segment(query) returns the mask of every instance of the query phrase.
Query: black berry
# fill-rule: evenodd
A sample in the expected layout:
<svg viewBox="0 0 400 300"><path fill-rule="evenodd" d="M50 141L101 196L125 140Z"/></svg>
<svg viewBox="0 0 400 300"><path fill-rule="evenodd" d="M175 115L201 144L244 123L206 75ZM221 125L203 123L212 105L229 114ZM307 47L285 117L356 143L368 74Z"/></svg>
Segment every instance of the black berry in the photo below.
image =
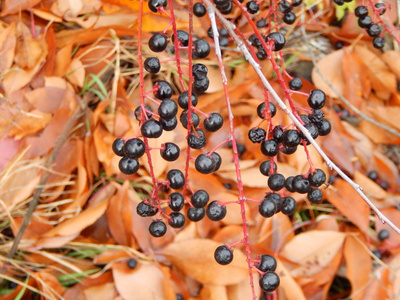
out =
<svg viewBox="0 0 400 300"><path fill-rule="evenodd" d="M178 103L180 107L184 109L188 109L189 105L189 100L188 93L187 91L183 91L178 98ZM192 106L196 106L198 102L197 96L192 92L191 102Z"/></svg>
<svg viewBox="0 0 400 300"><path fill-rule="evenodd" d="M367 28L372 24L372 20L371 17L367 16L363 17L362 17L358 19L358 23L359 27L363 28Z"/></svg>
<svg viewBox="0 0 400 300"><path fill-rule="evenodd" d="M269 271L262 275L260 279L259 280L259 284L262 290L263 290L266 292L271 292L277 289L280 283L280 281L279 277L275 272Z"/></svg>
<svg viewBox="0 0 400 300"><path fill-rule="evenodd" d="M272 256L267 254L263 254L260 258L260 262L258 263L257 268L258 269L263 272L271 271L275 271L277 266L277 262L275 258Z"/></svg>
<svg viewBox="0 0 400 300"><path fill-rule="evenodd" d="M331 125L329 121L325 119L324 118L321 122L316 124L318 129L319 134L320 136L324 136L328 135L331 131Z"/></svg>
<svg viewBox="0 0 400 300"><path fill-rule="evenodd" d="M204 58L208 56L210 52L210 46L208 42L206 40L202 39L198 39L193 43L194 45L194 49L193 53L199 58Z"/></svg>
<svg viewBox="0 0 400 300"><path fill-rule="evenodd" d="M277 166L275 162L273 162L272 166L272 170L271 167L271 160L267 160L267 161L262 162L259 168L261 173L262 174L266 176L270 176L272 174L276 173L277 169Z"/></svg>
<svg viewBox="0 0 400 300"><path fill-rule="evenodd" d="M146 58L146 59L144 62L144 68L150 73L157 73L160 71L161 67L161 65L159 59L156 57L148 57L150 58Z"/></svg>
<svg viewBox="0 0 400 300"><path fill-rule="evenodd" d="M181 113L180 117L180 121L183 127L187 129L188 127L188 112L189 111L185 110ZM200 120L199 115L192 111L191 116L191 124L196 128L199 124Z"/></svg>
<svg viewBox="0 0 400 300"><path fill-rule="evenodd" d="M361 18L366 17L368 15L368 11L367 7L363 6L357 6L355 10L355 13L356 17Z"/></svg>
<svg viewBox="0 0 400 300"><path fill-rule="evenodd" d="M310 107L314 109L320 109L324 106L326 101L326 97L325 93L321 90L317 89L311 91L309 96L307 100Z"/></svg>
<svg viewBox="0 0 400 300"><path fill-rule="evenodd" d="M123 152L125 156L129 158L136 159L140 158L145 152L145 145L143 141L137 138L133 138L126 141L123 148Z"/></svg>
<svg viewBox="0 0 400 300"><path fill-rule="evenodd" d="M267 194L264 199L268 200L266 201L271 201L275 203L276 207L276 212L280 212L281 210L282 204L282 200L281 196L277 193L269 193L271 194Z"/></svg>
<svg viewBox="0 0 400 300"><path fill-rule="evenodd" d="M259 205L258 210L260 214L260 215L266 218L272 217L277 211L277 207L275 203L275 202L272 201L264 198Z"/></svg>
<svg viewBox="0 0 400 300"><path fill-rule="evenodd" d="M381 30L379 26L380 25L374 24L373 24L367 28L367 32L370 37L375 37L380 35L381 34Z"/></svg>
<svg viewBox="0 0 400 300"><path fill-rule="evenodd" d="M214 113L211 113L209 117L204 120L204 127L207 131L211 132L215 132L219 130L223 125L223 120L222 116L218 113Z"/></svg>
<svg viewBox="0 0 400 300"><path fill-rule="evenodd" d="M250 1L246 3L247 10L250 14L254 14L258 12L260 7L259 6L256 1Z"/></svg>
<svg viewBox="0 0 400 300"><path fill-rule="evenodd" d="M261 144L261 152L265 155L271 157L276 156L279 151L279 147L278 142L273 139L269 140L264 140Z"/></svg>
<svg viewBox="0 0 400 300"><path fill-rule="evenodd" d="M293 193L294 192L295 192L293 188L293 182L294 176L290 176L286 178L285 183L285 187L288 191Z"/></svg>
<svg viewBox="0 0 400 300"><path fill-rule="evenodd" d="M260 104L259 104L257 108L257 112L258 116L262 119L267 119L268 117L268 112L266 109L265 102L264 102ZM270 116L271 118L275 116L276 114L276 106L271 102L269 102Z"/></svg>
<svg viewBox="0 0 400 300"><path fill-rule="evenodd" d="M178 123L177 118L175 117L169 120L161 119L161 123L162 127L165 131L171 131L175 129Z"/></svg>
<svg viewBox="0 0 400 300"><path fill-rule="evenodd" d="M300 78L296 77L294 78L293 79L289 81L289 86L291 90L295 90L296 91L300 90L303 86L302 80Z"/></svg>
<svg viewBox="0 0 400 300"><path fill-rule="evenodd" d="M190 207L187 212L187 215L188 219L194 222L197 222L203 219L205 215L205 209L203 208Z"/></svg>
<svg viewBox="0 0 400 300"><path fill-rule="evenodd" d="M213 160L215 165L214 170L215 171L219 170L220 166L221 166L222 160L221 156L216 152L213 152L211 155L212 160ZM239 153L240 155L240 152Z"/></svg>
<svg viewBox="0 0 400 300"><path fill-rule="evenodd" d="M199 80L207 77L208 69L206 65L198 63L200 64L194 64L192 68L192 73L195 80Z"/></svg>
<svg viewBox="0 0 400 300"><path fill-rule="evenodd" d="M174 100L170 99L164 99L161 103L158 109L158 110L159 115L162 119L169 120L175 117L177 113L178 109L178 106Z"/></svg>
<svg viewBox="0 0 400 300"><path fill-rule="evenodd" d="M146 217L153 216L158 212L158 208L154 207L149 204L144 202L145 201L141 201L137 206L136 210L138 215L142 217Z"/></svg>
<svg viewBox="0 0 400 300"><path fill-rule="evenodd" d="M309 174L308 179L312 187L318 187L320 186L326 181L326 177L325 172L320 169L316 169L312 174Z"/></svg>
<svg viewBox="0 0 400 300"><path fill-rule="evenodd" d="M182 46L186 47L188 46L189 38L189 34L185 31L181 30L177 30L177 40L179 41ZM172 37L172 41L174 44L175 40L175 36L173 33Z"/></svg>
<svg viewBox="0 0 400 300"><path fill-rule="evenodd" d="M200 3L195 3L193 6L193 12L195 16L199 17L203 17L206 13L206 9L204 5Z"/></svg>
<svg viewBox="0 0 400 300"><path fill-rule="evenodd" d="M281 12L285 14L285 13L290 12L293 8L291 4L287 1L285 0L283 0L279 2L279 8L281 11Z"/></svg>
<svg viewBox="0 0 400 300"><path fill-rule="evenodd" d="M281 125L277 125L277 127L276 125L272 131L273 138L278 142L281 142L283 137L284 130L282 129Z"/></svg>
<svg viewBox="0 0 400 300"><path fill-rule="evenodd" d="M155 237L160 237L166 234L167 228L164 222L163 222L159 220L158 221L154 221L150 224L149 229L150 234Z"/></svg>
<svg viewBox="0 0 400 300"><path fill-rule="evenodd" d="M154 91L154 96L158 99L163 100L171 97L173 93L172 87L170 83L166 81L162 80L158 81L154 84L155 93Z"/></svg>
<svg viewBox="0 0 400 300"><path fill-rule="evenodd" d="M176 228L180 228L184 226L185 222L185 217L182 213L176 212L172 212L169 216L170 218L168 222L171 227Z"/></svg>
<svg viewBox="0 0 400 300"><path fill-rule="evenodd" d="M121 172L127 175L131 175L136 173L139 169L139 164L137 160L126 157L122 157L120 161L119 162L119 168Z"/></svg>
<svg viewBox="0 0 400 300"><path fill-rule="evenodd" d="M168 44L166 35L162 33L156 33L152 35L152 36L149 40L149 48L154 52L161 52L165 50Z"/></svg>
<svg viewBox="0 0 400 300"><path fill-rule="evenodd" d="M278 32L274 32L272 33L271 33L266 37L270 40L274 40L274 44L272 50L273 51L277 51L281 50L285 46L286 40L283 34L282 34Z"/></svg>
<svg viewBox="0 0 400 300"><path fill-rule="evenodd" d="M142 124L141 129L141 133L144 137L149 138L157 138L161 136L163 131L163 128L160 122L154 119L148 119Z"/></svg>
<svg viewBox="0 0 400 300"><path fill-rule="evenodd" d="M194 90L195 91L200 93L204 92L208 89L210 82L208 78L206 77L198 80L194 80L192 86Z"/></svg>
<svg viewBox="0 0 400 300"><path fill-rule="evenodd" d="M160 154L163 159L167 161L174 161L177 159L178 159L180 153L180 149L176 144L169 142L167 142L161 146Z"/></svg>
<svg viewBox="0 0 400 300"><path fill-rule="evenodd" d="M375 37L373 40L373 46L378 49L380 49L384 47L385 43L385 39L381 37Z"/></svg>
<svg viewBox="0 0 400 300"><path fill-rule="evenodd" d="M283 201L281 209L282 213L286 215L291 215L296 211L297 205L296 201L292 197L288 196L283 198Z"/></svg>
<svg viewBox="0 0 400 300"><path fill-rule="evenodd" d="M296 15L292 12L289 12L285 13L283 17L283 21L287 24L291 25L292 24L296 21Z"/></svg>
<svg viewBox="0 0 400 300"><path fill-rule="evenodd" d="M141 106L139 106L135 109L134 113L135 117L138 121L141 121L142 114L142 110ZM148 119L152 117L152 113L151 115L152 109L148 105L144 105L145 112Z"/></svg>
<svg viewBox="0 0 400 300"><path fill-rule="evenodd" d="M218 10L219 9L221 13L225 15L231 13L233 8L233 4L232 1L229 0L225 5L221 6L217 6Z"/></svg>
<svg viewBox="0 0 400 300"><path fill-rule="evenodd" d="M188 144L190 148L195 149L200 149L204 147L206 143L206 140L204 132L201 130L196 130L190 134L187 139Z"/></svg>
<svg viewBox="0 0 400 300"><path fill-rule="evenodd" d="M208 218L213 221L219 221L223 219L226 216L227 210L225 205L221 205L218 201L214 200L215 201L210 202L208 206L207 205L206 213Z"/></svg>
<svg viewBox="0 0 400 300"><path fill-rule="evenodd" d="M214 257L217 262L218 263L222 265L226 265L232 262L233 258L233 252L231 249L224 245L217 247L214 254Z"/></svg>
<svg viewBox="0 0 400 300"><path fill-rule="evenodd" d="M127 266L131 269L135 269L137 267L138 261L135 259L132 258L127 261Z"/></svg>
<svg viewBox="0 0 400 300"><path fill-rule="evenodd" d="M150 10L154 12L158 12L158 9L162 7L165 9L167 5L167 1L165 0L151 0L148 2L148 6Z"/></svg>
<svg viewBox="0 0 400 300"><path fill-rule="evenodd" d="M369 178L374 181L376 181L378 179L378 175L376 171L370 171L367 176Z"/></svg>
<svg viewBox="0 0 400 300"><path fill-rule="evenodd" d="M270 189L274 191L278 191L283 188L285 183L285 179L283 175L279 173L278 173L271 175L268 179L268 185Z"/></svg>
<svg viewBox="0 0 400 300"><path fill-rule="evenodd" d="M379 10L379 15L383 15L386 11L386 7L384 3L377 3L373 6L375 6L375 8Z"/></svg>
<svg viewBox="0 0 400 300"><path fill-rule="evenodd" d="M300 143L301 139L300 133L296 130L287 130L283 132L282 143L286 146L292 148L292 147L296 147Z"/></svg>
<svg viewBox="0 0 400 300"><path fill-rule="evenodd" d="M125 142L123 139L119 138L118 138L113 142L112 147L112 149L115 154L122 157L124 154L123 149Z"/></svg>
<svg viewBox="0 0 400 300"><path fill-rule="evenodd" d="M249 139L254 143L260 143L265 140L266 136L266 134L265 130L259 127L257 127L249 130L248 135Z"/></svg>
<svg viewBox="0 0 400 300"><path fill-rule="evenodd" d="M178 192L173 192L175 193L171 193L168 198L169 200L169 207L174 211L180 211L184 206L184 198L182 194Z"/></svg>
<svg viewBox="0 0 400 300"><path fill-rule="evenodd" d="M195 163L195 167L197 171L203 174L209 174L213 172L215 168L215 163L211 157L204 154L201 154L196 158Z"/></svg>
<svg viewBox="0 0 400 300"><path fill-rule="evenodd" d="M389 238L389 234L390 235L388 230L384 229L383 229L379 231L378 235L378 239L381 241L382 241Z"/></svg>
<svg viewBox="0 0 400 300"><path fill-rule="evenodd" d="M324 118L324 112L322 110L316 109L317 110L313 110L313 111L309 116L309 118L312 123L317 124L322 122Z"/></svg>
<svg viewBox="0 0 400 300"><path fill-rule="evenodd" d="M307 193L307 197L310 202L314 203L318 203L322 201L323 194L321 190L317 189L312 189Z"/></svg>
<svg viewBox="0 0 400 300"><path fill-rule="evenodd" d="M299 193L303 194L307 193L311 190L311 186L309 181L301 175L298 175L294 177L292 185L294 190Z"/></svg>
<svg viewBox="0 0 400 300"><path fill-rule="evenodd" d="M195 208L202 208L206 206L209 200L209 194L204 190L197 190L191 197L191 202Z"/></svg>
<svg viewBox="0 0 400 300"><path fill-rule="evenodd" d="M169 182L169 186L173 189L179 189L183 187L185 183L185 180L184 175L180 170L176 169L171 169L167 174L167 179Z"/></svg>

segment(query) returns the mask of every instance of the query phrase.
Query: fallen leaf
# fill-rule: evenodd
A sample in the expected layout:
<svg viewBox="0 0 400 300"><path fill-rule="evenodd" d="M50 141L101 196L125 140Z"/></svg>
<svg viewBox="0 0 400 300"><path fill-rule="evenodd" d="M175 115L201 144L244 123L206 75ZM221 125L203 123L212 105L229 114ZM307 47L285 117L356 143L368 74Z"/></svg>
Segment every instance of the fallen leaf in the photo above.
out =
<svg viewBox="0 0 400 300"><path fill-rule="evenodd" d="M165 247L162 253L169 258L173 264L177 267L186 275L198 281L203 284L218 285L227 285L236 284L242 281L248 274L248 269L245 256L241 251L235 250L234 253L234 259L230 264L223 266L217 263L214 258L215 249L222 244L206 239L195 239L191 240L185 240L172 243Z"/></svg>
<svg viewBox="0 0 400 300"><path fill-rule="evenodd" d="M2 10L0 16L6 16L8 15L17 13L24 10L32 8L36 5L42 1L43 0L8 0L4 1L4 7L2 7Z"/></svg>
<svg viewBox="0 0 400 300"><path fill-rule="evenodd" d="M16 23L12 22L8 27L0 32L0 54L2 58L1 62L0 63L0 74L4 74L3 73L11 68L14 58L15 49L16 43Z"/></svg>
<svg viewBox="0 0 400 300"><path fill-rule="evenodd" d="M291 268L290 272L293 277L309 277L323 270L332 260L341 248L346 234L334 231L307 231L296 236L289 242L285 245L280 254L295 263L299 264L299 266Z"/></svg>
<svg viewBox="0 0 400 300"><path fill-rule="evenodd" d="M383 51L382 58L386 64L391 70L392 72L396 74L397 78L400 79L400 53L393 50L389 50L384 52Z"/></svg>

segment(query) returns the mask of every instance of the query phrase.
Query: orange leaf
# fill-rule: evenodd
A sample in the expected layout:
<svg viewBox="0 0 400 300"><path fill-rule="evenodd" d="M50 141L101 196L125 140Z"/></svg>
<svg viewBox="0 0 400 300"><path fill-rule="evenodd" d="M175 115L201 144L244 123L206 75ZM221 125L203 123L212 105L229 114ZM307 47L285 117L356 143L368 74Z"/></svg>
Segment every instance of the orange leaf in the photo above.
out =
<svg viewBox="0 0 400 300"><path fill-rule="evenodd" d="M337 180L334 184L335 192L331 189L327 189L328 200L345 216L353 223L357 226L364 232L366 232L369 225L369 220L370 208L358 194L344 180Z"/></svg>
<svg viewBox="0 0 400 300"><path fill-rule="evenodd" d="M292 267L291 272L292 276L297 277L309 277L321 271L330 263L342 246L345 237L344 233L333 231L318 231L314 230L303 233L296 236L289 242L284 247L281 252L281 255L300 265L298 266Z"/></svg>
<svg viewBox="0 0 400 300"><path fill-rule="evenodd" d="M344 244L344 255L346 262L347 269L346 270L347 278L350 280L352 289L352 299L356 300L363 299L363 293L359 291L361 291L368 283L370 279L370 275L372 268L372 264L371 257L369 253L366 249L367 245L361 245L362 241L350 235L349 237L348 235Z"/></svg>
<svg viewBox="0 0 400 300"><path fill-rule="evenodd" d="M11 67L13 62L16 43L16 34L15 32L16 28L16 24L17 23L13 22L5 29L1 31L0 36L0 51L2 58L0 62L0 73L2 74Z"/></svg>
<svg viewBox="0 0 400 300"><path fill-rule="evenodd" d="M164 248L163 253L186 275L193 278L203 284L220 285L227 285L236 284L242 281L248 274L248 269L245 256L241 251L235 250L234 253L234 259L229 265L223 266L218 264L214 258L214 250L222 244L206 239L195 239L191 240L185 240L173 243Z"/></svg>
<svg viewBox="0 0 400 300"><path fill-rule="evenodd" d="M28 9L33 7L42 1L40 0L7 0L4 2L4 6L2 9L0 16L4 16L20 12L20 11Z"/></svg>

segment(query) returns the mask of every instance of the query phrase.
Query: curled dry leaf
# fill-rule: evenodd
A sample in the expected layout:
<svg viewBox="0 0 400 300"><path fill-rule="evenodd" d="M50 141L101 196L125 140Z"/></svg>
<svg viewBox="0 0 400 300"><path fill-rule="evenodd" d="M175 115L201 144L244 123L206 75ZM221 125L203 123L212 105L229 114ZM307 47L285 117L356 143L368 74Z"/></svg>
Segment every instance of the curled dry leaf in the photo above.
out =
<svg viewBox="0 0 400 300"><path fill-rule="evenodd" d="M317 64L318 68L327 80L339 93L343 95L345 88L345 83L342 72L342 69L336 66L341 65L343 58L344 54L344 50L339 50L331 53L323 57ZM315 67L312 71L312 80L316 87L323 90L328 96L333 97L339 97L329 86L325 80L318 72Z"/></svg>
<svg viewBox="0 0 400 300"><path fill-rule="evenodd" d="M347 277L351 283L352 291L352 296L351 298L355 300L364 299L362 290L368 283L370 279L370 275L372 267L371 255L367 249L368 245L362 244L363 242L360 238L356 238L355 236L350 235L346 237L344 245L344 256L346 263L346 271Z"/></svg>
<svg viewBox="0 0 400 300"><path fill-rule="evenodd" d="M195 239L191 240L185 240L172 243L165 247L162 253L169 258L173 264L177 267L187 276L191 277L203 284L218 285L230 285L240 283L248 274L248 270L245 256L241 251L235 250L234 253L234 260L228 265L222 266L217 263L214 258L214 250L222 244L206 239Z"/></svg>
<svg viewBox="0 0 400 300"><path fill-rule="evenodd" d="M333 231L317 231L316 230L303 233L296 236L289 242L285 245L280 254L293 262L299 264L299 266L295 266L291 268L290 273L295 277L310 277L323 270L332 260L341 248L344 241L345 235L344 233Z"/></svg>
<svg viewBox="0 0 400 300"><path fill-rule="evenodd" d="M2 7L2 10L0 16L6 16L11 14L18 13L24 10L29 9L33 7L42 1L43 0L8 0L4 1L4 7Z"/></svg>
<svg viewBox="0 0 400 300"><path fill-rule="evenodd" d="M115 286L120 296L125 300L166 300L164 289L164 280L162 271L154 264L146 263L141 264L137 269L133 270L129 269L126 263L115 263L112 267L112 273L114 278Z"/></svg>

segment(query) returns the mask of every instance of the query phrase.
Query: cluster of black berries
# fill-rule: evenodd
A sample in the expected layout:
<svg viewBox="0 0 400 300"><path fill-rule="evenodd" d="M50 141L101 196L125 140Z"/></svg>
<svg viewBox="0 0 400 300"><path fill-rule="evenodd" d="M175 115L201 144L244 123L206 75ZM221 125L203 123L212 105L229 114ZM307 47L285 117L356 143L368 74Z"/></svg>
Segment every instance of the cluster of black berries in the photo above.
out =
<svg viewBox="0 0 400 300"><path fill-rule="evenodd" d="M220 28L218 31L219 35L219 42L220 46L225 47L229 46L230 41L229 40L229 35L228 31L224 28ZM208 36L212 39L214 38L214 36L213 32L212 27L210 27L207 32Z"/></svg>
<svg viewBox="0 0 400 300"><path fill-rule="evenodd" d="M357 6L355 10L355 14L358 19L358 24L361 28L365 28L367 32L370 37L373 37L373 46L378 49L379 49L383 48L385 44L385 40L384 38L379 36L381 33L381 29L379 25L373 22L371 17L368 14L368 8L365 6L360 6ZM375 9L378 9L380 15L384 14L386 10L384 4L382 3L378 3L376 4L375 5Z"/></svg>
<svg viewBox="0 0 400 300"><path fill-rule="evenodd" d="M284 35L278 32L273 32L265 36L263 36L264 41L268 44L270 41L273 41L272 49L270 50L275 51L280 51L285 46L286 42ZM261 60L266 59L268 56L266 51L263 46L261 41L260 40L256 35L257 34L252 34L249 38L249 40L250 44L258 50L257 54L256 54L258 59Z"/></svg>
<svg viewBox="0 0 400 300"><path fill-rule="evenodd" d="M292 12L293 8L298 6L301 4L302 0L293 0L291 1L283 0L279 2L279 7L280 11L284 14L283 16L283 20L285 23L290 25L294 23L296 19L296 15Z"/></svg>
<svg viewBox="0 0 400 300"><path fill-rule="evenodd" d="M341 6L345 4L343 3L349 3L353 1L354 0L334 0L334 2L335 4Z"/></svg>
<svg viewBox="0 0 400 300"><path fill-rule="evenodd" d="M379 178L379 177L376 171L370 171L367 175L367 177L376 182L382 189L387 190L389 187L388 183L385 181Z"/></svg>
<svg viewBox="0 0 400 300"><path fill-rule="evenodd" d="M233 2L230 0L213 0L213 1L217 8L222 14L226 15L231 13L233 9Z"/></svg>

